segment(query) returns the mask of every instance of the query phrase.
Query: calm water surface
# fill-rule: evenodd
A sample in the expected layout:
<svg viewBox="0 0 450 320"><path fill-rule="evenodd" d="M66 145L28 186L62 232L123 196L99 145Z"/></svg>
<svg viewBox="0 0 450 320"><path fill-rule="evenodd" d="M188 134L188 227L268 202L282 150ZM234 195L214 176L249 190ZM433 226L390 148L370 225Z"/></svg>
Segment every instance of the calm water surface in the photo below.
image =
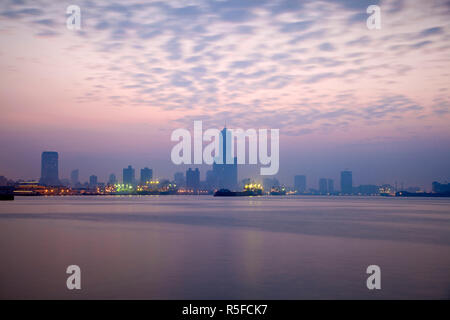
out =
<svg viewBox="0 0 450 320"><path fill-rule="evenodd" d="M19 197L13 202L0 202L0 299L52 298L201 299L445 299L450 299L450 199L421 199L366 197L300 197L215 198L211 196L158 196L86 197ZM79 265L82 271L82 290L69 291L66 287L66 267L73 264ZM373 264L381 266L381 290L369 291L366 286L366 267Z"/></svg>

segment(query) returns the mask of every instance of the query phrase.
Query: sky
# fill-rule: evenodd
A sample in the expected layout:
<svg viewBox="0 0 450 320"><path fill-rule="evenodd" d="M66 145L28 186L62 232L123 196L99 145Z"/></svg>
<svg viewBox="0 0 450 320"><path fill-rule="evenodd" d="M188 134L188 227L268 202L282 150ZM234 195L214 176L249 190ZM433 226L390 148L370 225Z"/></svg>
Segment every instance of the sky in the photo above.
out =
<svg viewBox="0 0 450 320"><path fill-rule="evenodd" d="M153 169L157 177L172 177L175 171L185 171L188 166L171 164L170 153L175 143L170 141L171 132L179 127L193 130L194 120L203 120L203 128L255 128L280 129L280 168L277 179L292 186L294 174L307 174L309 187L317 187L319 178L333 178L338 186L340 170L353 170L354 184L401 183L430 189L431 181L450 181L450 0L385 0L322 0L233 0L121 1L1 0L0 5L0 174L13 179L39 179L41 152L45 150L59 151L61 178L69 177L71 170L79 168L82 181L94 173L104 182L111 172L120 177L122 168L130 164L138 169L147 166ZM69 30L66 25L68 5L78 5L81 10L81 30ZM366 25L368 5L378 5L381 10L381 29L369 30ZM258 166L246 166L239 169L239 179L254 176L259 172ZM207 166L201 166L202 180Z"/></svg>

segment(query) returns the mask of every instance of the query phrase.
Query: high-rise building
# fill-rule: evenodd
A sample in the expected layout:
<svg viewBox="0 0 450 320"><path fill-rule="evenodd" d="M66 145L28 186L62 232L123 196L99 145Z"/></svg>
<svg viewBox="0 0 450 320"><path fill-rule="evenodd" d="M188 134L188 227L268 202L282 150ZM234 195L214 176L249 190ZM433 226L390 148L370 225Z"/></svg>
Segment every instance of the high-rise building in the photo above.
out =
<svg viewBox="0 0 450 320"><path fill-rule="evenodd" d="M219 154L216 158L213 164L213 172L209 177L209 181L215 181L216 187L220 189L228 189L232 190L238 188L238 178L237 161L237 157L232 157L232 144L233 144L231 131L225 128L221 131L220 138L220 143L223 149L219 150Z"/></svg>
<svg viewBox="0 0 450 320"><path fill-rule="evenodd" d="M79 183L79 171L80 170L76 169L72 171L71 170L70 181L71 185L74 187L78 185Z"/></svg>
<svg viewBox="0 0 450 320"><path fill-rule="evenodd" d="M143 185L148 183L152 180L153 176L153 171L147 167L141 169L140 174L140 184Z"/></svg>
<svg viewBox="0 0 450 320"><path fill-rule="evenodd" d="M333 179L329 179L327 180L328 184L327 182L328 186L328 193L334 193L334 181Z"/></svg>
<svg viewBox="0 0 450 320"><path fill-rule="evenodd" d="M342 171L341 174L341 193L346 194L352 194L353 192L352 173L351 171Z"/></svg>
<svg viewBox="0 0 450 320"><path fill-rule="evenodd" d="M185 182L185 177L183 172L176 172L174 175L174 183L179 187L181 187L185 186L186 180Z"/></svg>
<svg viewBox="0 0 450 320"><path fill-rule="evenodd" d="M123 168L123 176L122 178L123 184L133 185L135 182L135 170L130 164L127 168Z"/></svg>
<svg viewBox="0 0 450 320"><path fill-rule="evenodd" d="M304 175L296 175L294 178L294 186L295 190L300 193L304 193L306 190L306 176Z"/></svg>
<svg viewBox="0 0 450 320"><path fill-rule="evenodd" d="M109 176L108 183L109 185L113 185L117 183L117 179L115 174L113 173L112 172Z"/></svg>
<svg viewBox="0 0 450 320"><path fill-rule="evenodd" d="M96 187L98 184L98 179L96 175L91 175L89 178L89 186L92 187Z"/></svg>
<svg viewBox="0 0 450 320"><path fill-rule="evenodd" d="M190 167L186 172L186 187L195 191L196 191L199 189L200 185L200 173L198 168L195 168L195 170L192 170Z"/></svg>
<svg viewBox="0 0 450 320"><path fill-rule="evenodd" d="M327 179L323 178L322 178L320 179L319 180L319 193L322 194L327 194L328 192L328 186Z"/></svg>
<svg viewBox="0 0 450 320"><path fill-rule="evenodd" d="M41 160L41 174L40 183L46 185L59 185L58 160L58 154L59 153L55 152L46 151L42 153Z"/></svg>

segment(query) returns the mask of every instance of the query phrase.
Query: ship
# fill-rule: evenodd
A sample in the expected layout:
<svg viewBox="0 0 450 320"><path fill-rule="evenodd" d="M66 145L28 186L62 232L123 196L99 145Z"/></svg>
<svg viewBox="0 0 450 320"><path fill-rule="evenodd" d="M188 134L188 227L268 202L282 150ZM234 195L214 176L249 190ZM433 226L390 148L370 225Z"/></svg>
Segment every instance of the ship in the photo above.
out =
<svg viewBox="0 0 450 320"><path fill-rule="evenodd" d="M243 191L231 191L227 189L220 189L214 192L214 196L227 197L248 196L261 196L263 193L263 189L261 185L261 184L252 183L250 184L246 184Z"/></svg>
<svg viewBox="0 0 450 320"><path fill-rule="evenodd" d="M215 197L230 197L249 196L258 196L262 195L262 191L258 192L258 191L249 190L239 191L231 191L227 189L221 189L214 192L214 194Z"/></svg>
<svg viewBox="0 0 450 320"><path fill-rule="evenodd" d="M271 190L270 195L286 195L286 191L285 187L273 187Z"/></svg>

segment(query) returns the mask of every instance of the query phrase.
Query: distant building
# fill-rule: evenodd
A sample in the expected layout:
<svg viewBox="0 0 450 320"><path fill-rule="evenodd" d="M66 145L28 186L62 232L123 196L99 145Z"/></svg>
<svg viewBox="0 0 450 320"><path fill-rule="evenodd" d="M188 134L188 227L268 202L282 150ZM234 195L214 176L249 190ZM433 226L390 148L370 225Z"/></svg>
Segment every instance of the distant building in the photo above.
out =
<svg viewBox="0 0 450 320"><path fill-rule="evenodd" d="M174 183L179 187L184 187L186 182L185 179L185 177L183 172L176 172L174 175Z"/></svg>
<svg viewBox="0 0 450 320"><path fill-rule="evenodd" d="M298 191L296 192L303 193L306 191L306 176L304 175L296 175L294 178L294 189Z"/></svg>
<svg viewBox="0 0 450 320"><path fill-rule="evenodd" d="M127 184L132 185L135 183L135 170L130 164L128 167L123 169L123 176L122 178L123 184Z"/></svg>
<svg viewBox="0 0 450 320"><path fill-rule="evenodd" d="M79 183L79 171L80 170L76 169L72 171L71 170L70 181L71 185L74 187L78 185Z"/></svg>
<svg viewBox="0 0 450 320"><path fill-rule="evenodd" d="M198 168L197 168L194 170L193 171L190 167L186 172L186 187L195 191L199 189L200 185L200 173Z"/></svg>
<svg viewBox="0 0 450 320"><path fill-rule="evenodd" d="M98 184L98 179L96 175L91 175L89 178L89 186L92 187L96 187Z"/></svg>
<svg viewBox="0 0 450 320"><path fill-rule="evenodd" d="M140 170L140 184L142 185L150 183L153 177L153 171L147 167L146 167Z"/></svg>
<svg viewBox="0 0 450 320"><path fill-rule="evenodd" d="M113 173L112 172L109 176L108 183L109 185L113 185L117 183L117 179L115 174Z"/></svg>
<svg viewBox="0 0 450 320"><path fill-rule="evenodd" d="M438 182L434 181L432 184L432 191L435 193L450 193L450 183L444 184L442 184Z"/></svg>
<svg viewBox="0 0 450 320"><path fill-rule="evenodd" d="M334 181L333 179L329 179L327 180L328 188L328 193L330 193L330 194L334 193Z"/></svg>
<svg viewBox="0 0 450 320"><path fill-rule="evenodd" d="M341 193L346 194L352 194L353 192L352 172L350 171L342 171L341 174Z"/></svg>
<svg viewBox="0 0 450 320"><path fill-rule="evenodd" d="M58 161L58 152L51 152L47 151L42 153L41 158L41 174L40 183L46 185L51 185L55 186L60 184L59 180Z"/></svg>
<svg viewBox="0 0 450 320"><path fill-rule="evenodd" d="M215 187L219 189L228 189L232 190L238 188L238 178L237 161L237 157L231 158L231 149L233 144L231 131L225 128L221 131L220 138L220 142L223 147L219 150L219 154L216 158L213 165L212 173L209 173L207 177L207 181L215 183L210 187Z"/></svg>
<svg viewBox="0 0 450 320"><path fill-rule="evenodd" d="M328 183L327 179L323 178L322 178L320 179L319 180L319 193L322 194L327 194L328 192Z"/></svg>

